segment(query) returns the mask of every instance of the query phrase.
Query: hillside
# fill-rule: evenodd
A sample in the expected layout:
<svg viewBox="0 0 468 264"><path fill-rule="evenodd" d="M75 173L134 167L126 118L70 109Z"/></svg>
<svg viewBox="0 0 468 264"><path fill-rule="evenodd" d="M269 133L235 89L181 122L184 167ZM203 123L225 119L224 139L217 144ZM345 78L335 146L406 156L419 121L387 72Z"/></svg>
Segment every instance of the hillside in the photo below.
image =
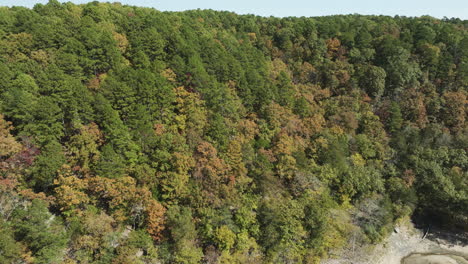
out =
<svg viewBox="0 0 468 264"><path fill-rule="evenodd" d="M161 12L154 9L95 2L79 5L51 0L47 5L38 4L32 9L21 7L0 7L0 263L315 263L331 257L341 249L378 243L388 236L399 219L411 217L419 223L468 231L468 20L352 15L306 18L274 18L206 10L179 12Z"/></svg>

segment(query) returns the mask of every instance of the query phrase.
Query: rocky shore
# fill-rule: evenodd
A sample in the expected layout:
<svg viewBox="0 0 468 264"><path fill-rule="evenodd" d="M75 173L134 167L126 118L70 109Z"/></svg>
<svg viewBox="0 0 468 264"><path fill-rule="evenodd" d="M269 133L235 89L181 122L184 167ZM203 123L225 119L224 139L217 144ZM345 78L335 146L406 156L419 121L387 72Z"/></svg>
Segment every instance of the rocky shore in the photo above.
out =
<svg viewBox="0 0 468 264"><path fill-rule="evenodd" d="M407 222L396 227L394 232L385 240L372 248L363 248L351 254L350 252L342 252L339 258L331 259L322 262L322 264L468 264L468 233L451 233L435 229L423 230L415 228L412 224Z"/></svg>

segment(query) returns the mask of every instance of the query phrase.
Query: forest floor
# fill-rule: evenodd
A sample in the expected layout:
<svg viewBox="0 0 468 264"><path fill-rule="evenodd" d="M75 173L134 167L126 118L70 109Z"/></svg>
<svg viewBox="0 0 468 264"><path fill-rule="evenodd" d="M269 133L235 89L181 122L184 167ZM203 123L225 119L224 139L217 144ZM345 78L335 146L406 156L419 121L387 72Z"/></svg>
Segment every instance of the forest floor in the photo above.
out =
<svg viewBox="0 0 468 264"><path fill-rule="evenodd" d="M468 264L468 233L449 233L435 229L433 230L429 229L427 235L425 235L427 230L416 229L413 224L408 221L397 226L390 236L381 243L373 247L361 248L353 251L341 252L338 258L325 260L322 264Z"/></svg>

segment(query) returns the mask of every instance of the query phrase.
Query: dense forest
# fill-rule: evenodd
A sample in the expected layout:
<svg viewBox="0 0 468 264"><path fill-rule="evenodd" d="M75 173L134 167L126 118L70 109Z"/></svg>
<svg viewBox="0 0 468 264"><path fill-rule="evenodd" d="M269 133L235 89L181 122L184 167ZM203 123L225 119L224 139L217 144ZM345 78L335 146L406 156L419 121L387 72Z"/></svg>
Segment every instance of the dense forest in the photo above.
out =
<svg viewBox="0 0 468 264"><path fill-rule="evenodd" d="M403 219L426 219L446 227L468 230L468 21L450 19L349 15L307 18L274 18L206 10L178 12L161 12L154 9L95 2L79 5L52 0L47 4L37 4L31 9L23 7L0 7L0 263L294 263L317 263L349 247L379 243L392 231L394 224Z"/></svg>

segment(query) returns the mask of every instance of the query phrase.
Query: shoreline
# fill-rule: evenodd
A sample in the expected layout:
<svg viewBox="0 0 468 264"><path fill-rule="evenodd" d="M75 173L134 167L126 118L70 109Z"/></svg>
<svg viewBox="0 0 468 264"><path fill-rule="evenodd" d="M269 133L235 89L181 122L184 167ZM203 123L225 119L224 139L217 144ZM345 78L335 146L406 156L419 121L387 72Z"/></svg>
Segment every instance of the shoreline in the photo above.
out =
<svg viewBox="0 0 468 264"><path fill-rule="evenodd" d="M407 256L401 259L401 264L468 264L468 260L466 255L463 255L457 252L443 251L445 252L438 252L424 253L414 252Z"/></svg>
<svg viewBox="0 0 468 264"><path fill-rule="evenodd" d="M320 264L425 264L429 263L438 264L463 264L468 263L468 233L452 233L436 229L428 232L415 228L413 224L409 221L405 221L395 227L395 231L382 242L374 246L369 246L361 248L357 254L350 254L350 252L343 251L338 258L325 260ZM452 258L453 262L446 262L453 256L459 259L456 260Z"/></svg>

